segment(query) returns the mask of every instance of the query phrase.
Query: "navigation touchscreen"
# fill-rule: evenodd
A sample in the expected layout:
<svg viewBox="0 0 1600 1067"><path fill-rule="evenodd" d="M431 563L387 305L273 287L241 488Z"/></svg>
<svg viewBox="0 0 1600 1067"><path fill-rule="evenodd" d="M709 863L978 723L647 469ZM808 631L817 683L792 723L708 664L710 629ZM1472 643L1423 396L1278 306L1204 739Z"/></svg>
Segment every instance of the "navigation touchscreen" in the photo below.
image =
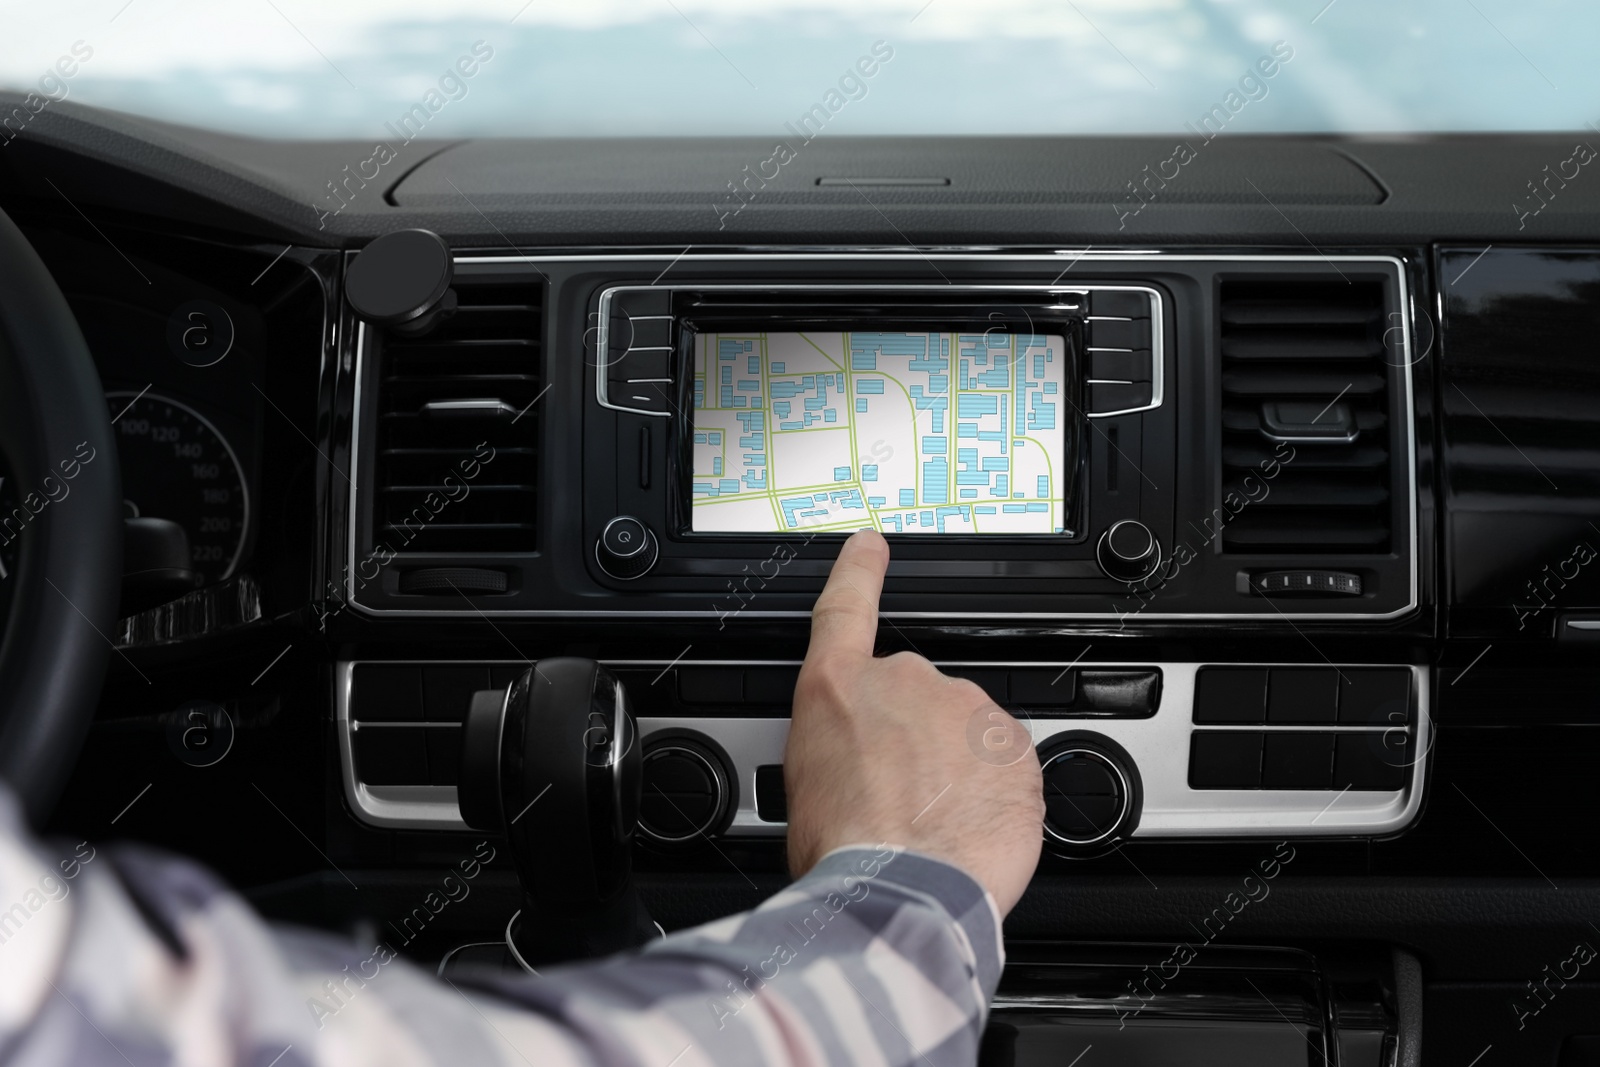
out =
<svg viewBox="0 0 1600 1067"><path fill-rule="evenodd" d="M1065 428L1069 423L1067 343L1062 335L1007 332L747 332L698 332L694 349L691 528L698 533L850 531L868 526L890 534L1050 535L1064 532L1071 475Z"/></svg>

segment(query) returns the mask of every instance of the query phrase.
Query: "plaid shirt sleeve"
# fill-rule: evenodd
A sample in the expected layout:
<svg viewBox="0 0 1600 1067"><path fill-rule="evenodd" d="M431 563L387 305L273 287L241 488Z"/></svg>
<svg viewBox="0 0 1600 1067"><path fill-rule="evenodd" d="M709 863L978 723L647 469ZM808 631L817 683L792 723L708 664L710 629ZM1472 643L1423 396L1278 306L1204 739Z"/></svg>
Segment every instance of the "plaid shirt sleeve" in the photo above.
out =
<svg viewBox="0 0 1600 1067"><path fill-rule="evenodd" d="M185 861L134 847L45 844L30 840L11 796L0 788L0 1065L247 1064L257 1067L316 1065L604 1065L695 1067L818 1064L925 1065L972 1064L1003 961L999 916L991 897L969 875L947 863L890 846L842 848L757 909L670 936L634 953L531 975L487 974L444 982L405 961L385 944L364 947L323 934L267 925L210 873Z"/></svg>

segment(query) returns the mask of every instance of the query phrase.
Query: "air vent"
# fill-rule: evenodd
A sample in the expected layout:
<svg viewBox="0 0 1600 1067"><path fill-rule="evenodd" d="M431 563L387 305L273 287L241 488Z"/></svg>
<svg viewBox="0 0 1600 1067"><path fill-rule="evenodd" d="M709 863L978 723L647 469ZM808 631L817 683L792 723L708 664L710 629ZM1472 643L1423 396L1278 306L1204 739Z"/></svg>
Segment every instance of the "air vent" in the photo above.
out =
<svg viewBox="0 0 1600 1067"><path fill-rule="evenodd" d="M1384 358L1384 295L1380 283L1331 277L1305 282L1232 282L1223 284L1221 298L1222 486L1247 502L1222 529L1224 551L1267 554L1388 552L1391 540L1391 447L1388 362Z"/></svg>
<svg viewBox="0 0 1600 1067"><path fill-rule="evenodd" d="M415 338L384 336L380 346L375 469L374 530L376 541L398 552L492 553L534 551L538 476L537 430L543 288L536 284L483 284L457 278L458 312L429 333Z"/></svg>

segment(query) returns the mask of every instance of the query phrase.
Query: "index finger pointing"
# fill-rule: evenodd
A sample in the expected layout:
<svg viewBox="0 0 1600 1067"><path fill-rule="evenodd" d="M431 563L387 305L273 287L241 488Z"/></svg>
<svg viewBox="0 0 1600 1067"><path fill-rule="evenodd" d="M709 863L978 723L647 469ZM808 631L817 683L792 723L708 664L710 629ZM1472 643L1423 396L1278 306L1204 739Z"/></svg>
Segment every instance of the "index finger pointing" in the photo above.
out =
<svg viewBox="0 0 1600 1067"><path fill-rule="evenodd" d="M888 544L881 534L868 530L855 533L844 544L812 612L812 631L808 657L843 652L871 656L875 642L879 601L890 554Z"/></svg>

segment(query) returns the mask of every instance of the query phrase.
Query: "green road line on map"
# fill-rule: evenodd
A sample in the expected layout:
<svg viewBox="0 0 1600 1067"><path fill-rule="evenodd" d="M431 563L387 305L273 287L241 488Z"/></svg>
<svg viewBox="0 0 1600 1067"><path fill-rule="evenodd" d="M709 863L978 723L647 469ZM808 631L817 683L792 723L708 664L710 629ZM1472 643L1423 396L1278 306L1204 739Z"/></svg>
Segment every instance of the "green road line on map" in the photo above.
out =
<svg viewBox="0 0 1600 1067"><path fill-rule="evenodd" d="M852 346L849 333L844 331L841 335L843 346L843 354L846 365L842 370L845 380L845 386L843 392L847 417L847 427L849 434L849 469L853 474L859 486L860 476L860 452L858 448L855 431L855 400L852 373L850 367L853 363L852 354ZM866 503L864 491L861 493L864 508Z"/></svg>

